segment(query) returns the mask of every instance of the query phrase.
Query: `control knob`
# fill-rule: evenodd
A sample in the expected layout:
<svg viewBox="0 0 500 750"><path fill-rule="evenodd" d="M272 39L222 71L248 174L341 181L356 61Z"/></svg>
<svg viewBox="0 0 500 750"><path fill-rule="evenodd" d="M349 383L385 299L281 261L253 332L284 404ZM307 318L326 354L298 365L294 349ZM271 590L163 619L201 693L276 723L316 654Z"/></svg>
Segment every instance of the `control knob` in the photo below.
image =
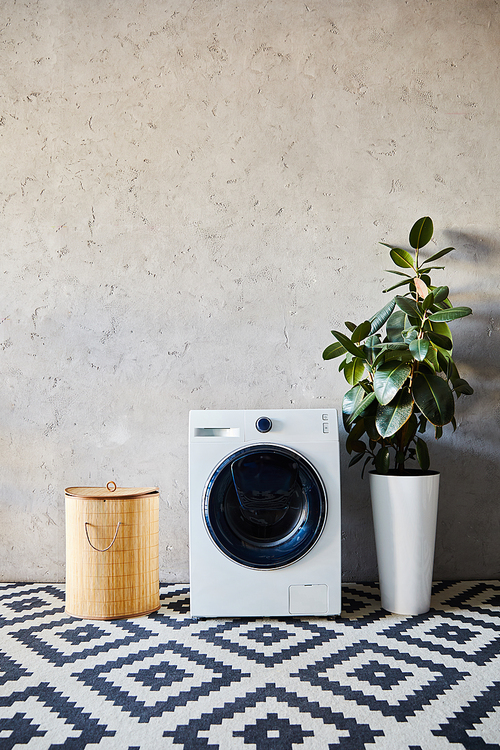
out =
<svg viewBox="0 0 500 750"><path fill-rule="evenodd" d="M259 417L256 422L256 429L261 433L265 433L269 432L272 428L272 422L270 418L266 417Z"/></svg>

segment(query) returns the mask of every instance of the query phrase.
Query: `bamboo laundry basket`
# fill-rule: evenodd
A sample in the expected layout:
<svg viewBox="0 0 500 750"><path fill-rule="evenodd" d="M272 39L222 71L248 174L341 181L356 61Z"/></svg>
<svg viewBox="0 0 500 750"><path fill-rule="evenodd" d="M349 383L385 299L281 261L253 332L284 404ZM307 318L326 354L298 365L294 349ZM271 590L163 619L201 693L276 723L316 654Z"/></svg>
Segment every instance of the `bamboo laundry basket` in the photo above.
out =
<svg viewBox="0 0 500 750"><path fill-rule="evenodd" d="M113 481L105 487L70 487L65 490L66 520L66 613L86 619L118 619L148 614L159 609L159 488L117 488Z"/></svg>

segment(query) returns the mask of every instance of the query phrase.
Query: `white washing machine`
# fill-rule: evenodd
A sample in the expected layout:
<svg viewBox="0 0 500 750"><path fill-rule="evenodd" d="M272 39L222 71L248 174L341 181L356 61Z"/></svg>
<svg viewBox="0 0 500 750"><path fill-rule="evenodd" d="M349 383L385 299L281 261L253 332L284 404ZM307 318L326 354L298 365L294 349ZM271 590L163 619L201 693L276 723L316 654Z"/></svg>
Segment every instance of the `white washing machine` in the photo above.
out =
<svg viewBox="0 0 500 750"><path fill-rule="evenodd" d="M190 412L189 441L190 591L192 615L202 617L318 616L339 614L341 610L341 538L339 442L336 409L287 409L283 410L207 410Z"/></svg>

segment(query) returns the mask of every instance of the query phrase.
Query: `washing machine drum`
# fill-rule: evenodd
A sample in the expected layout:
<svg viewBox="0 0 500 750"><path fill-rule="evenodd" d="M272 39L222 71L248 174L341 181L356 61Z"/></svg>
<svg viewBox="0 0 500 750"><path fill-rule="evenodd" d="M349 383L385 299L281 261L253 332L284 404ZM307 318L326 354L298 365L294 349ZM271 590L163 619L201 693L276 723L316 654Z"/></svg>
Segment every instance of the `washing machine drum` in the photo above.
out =
<svg viewBox="0 0 500 750"><path fill-rule="evenodd" d="M236 562L250 568L274 569L286 566L300 559L311 549L321 534L326 519L327 507L326 493L320 476L310 462L297 452L283 446L259 444L242 448L224 459L214 471L206 486L203 505L206 527L214 542L223 553Z"/></svg>

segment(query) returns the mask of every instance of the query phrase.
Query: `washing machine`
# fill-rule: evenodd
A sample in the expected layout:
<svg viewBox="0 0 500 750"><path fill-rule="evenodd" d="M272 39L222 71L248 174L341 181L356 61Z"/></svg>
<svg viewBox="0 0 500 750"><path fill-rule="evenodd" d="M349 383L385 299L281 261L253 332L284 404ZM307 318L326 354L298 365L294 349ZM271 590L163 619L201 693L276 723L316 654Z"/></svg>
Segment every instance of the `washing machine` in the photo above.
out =
<svg viewBox="0 0 500 750"><path fill-rule="evenodd" d="M299 409L265 410L198 410L189 412L189 518L191 615L198 617L336 616L341 610L341 543L339 441L336 409Z"/></svg>

